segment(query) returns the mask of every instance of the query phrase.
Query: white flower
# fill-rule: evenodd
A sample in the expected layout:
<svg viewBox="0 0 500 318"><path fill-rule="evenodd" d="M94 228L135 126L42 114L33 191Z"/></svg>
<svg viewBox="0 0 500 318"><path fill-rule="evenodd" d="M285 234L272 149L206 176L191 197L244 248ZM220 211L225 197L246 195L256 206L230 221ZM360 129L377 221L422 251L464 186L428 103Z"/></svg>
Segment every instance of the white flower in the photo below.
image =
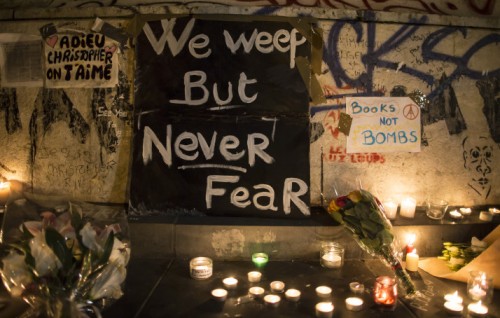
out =
<svg viewBox="0 0 500 318"><path fill-rule="evenodd" d="M130 249L127 244L124 243L115 237L114 240L113 247L109 258L109 262L117 264L119 266L125 266L127 265L130 258Z"/></svg>
<svg viewBox="0 0 500 318"><path fill-rule="evenodd" d="M80 234L82 237L82 241L85 246L89 249L96 252L101 253L102 253L103 249L97 241L97 234L96 232L90 223L86 223L84 227L80 230Z"/></svg>
<svg viewBox="0 0 500 318"><path fill-rule="evenodd" d="M121 287L126 277L126 268L116 263L108 263L105 267L100 275L95 279L94 284L90 292L90 297L95 300L106 297L116 299L120 298L123 294Z"/></svg>
<svg viewBox="0 0 500 318"><path fill-rule="evenodd" d="M45 232L41 232L35 236L31 239L29 244L30 246L31 254L35 260L35 268L38 276L45 276L52 273L56 271L62 267L61 263L50 247L46 244L45 237Z"/></svg>
<svg viewBox="0 0 500 318"><path fill-rule="evenodd" d="M20 296L22 292L28 284L32 282L32 278L31 273L28 268L25 262L25 256L12 251L8 255L3 258L3 267L0 272L5 286L11 293L14 297Z"/></svg>

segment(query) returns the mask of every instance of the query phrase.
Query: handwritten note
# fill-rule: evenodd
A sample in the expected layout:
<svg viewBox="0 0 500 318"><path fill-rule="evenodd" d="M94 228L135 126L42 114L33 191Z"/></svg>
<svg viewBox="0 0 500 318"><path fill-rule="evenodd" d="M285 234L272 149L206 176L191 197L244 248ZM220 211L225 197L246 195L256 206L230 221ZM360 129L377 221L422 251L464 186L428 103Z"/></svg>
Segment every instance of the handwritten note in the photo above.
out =
<svg viewBox="0 0 500 318"><path fill-rule="evenodd" d="M409 97L348 97L346 100L346 111L353 119L349 135L347 139L347 153L380 152L420 152L421 136L420 109Z"/></svg>

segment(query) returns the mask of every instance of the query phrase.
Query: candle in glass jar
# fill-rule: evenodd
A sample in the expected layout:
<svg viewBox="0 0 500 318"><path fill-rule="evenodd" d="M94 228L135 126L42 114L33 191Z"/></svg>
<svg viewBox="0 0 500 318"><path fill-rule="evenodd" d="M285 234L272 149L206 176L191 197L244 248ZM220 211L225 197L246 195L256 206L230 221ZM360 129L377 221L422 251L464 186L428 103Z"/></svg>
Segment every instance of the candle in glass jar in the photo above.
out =
<svg viewBox="0 0 500 318"><path fill-rule="evenodd" d="M406 197L401 203L400 214L403 217L410 218L414 218L415 211L416 207L416 200L410 197Z"/></svg>
<svg viewBox="0 0 500 318"><path fill-rule="evenodd" d="M387 201L383 203L383 204L386 217L390 220L392 220L396 218L398 205L396 202L392 201Z"/></svg>
<svg viewBox="0 0 500 318"><path fill-rule="evenodd" d="M266 265L269 259L267 254L265 253L255 253L253 254L252 255L252 261L256 267L262 267Z"/></svg>
<svg viewBox="0 0 500 318"><path fill-rule="evenodd" d="M396 305L397 293L397 284L395 279L388 276L381 276L376 279L374 287L374 292L373 294L375 303L383 306L392 307Z"/></svg>
<svg viewBox="0 0 500 318"><path fill-rule="evenodd" d="M412 252L407 254L406 257L406 269L409 271L418 271L419 255L416 253L417 251L415 248Z"/></svg>
<svg viewBox="0 0 500 318"><path fill-rule="evenodd" d="M191 277L195 279L200 280L206 279L212 276L213 268L213 264L211 259L207 257L195 257L197 258L193 258L190 262L190 273Z"/></svg>

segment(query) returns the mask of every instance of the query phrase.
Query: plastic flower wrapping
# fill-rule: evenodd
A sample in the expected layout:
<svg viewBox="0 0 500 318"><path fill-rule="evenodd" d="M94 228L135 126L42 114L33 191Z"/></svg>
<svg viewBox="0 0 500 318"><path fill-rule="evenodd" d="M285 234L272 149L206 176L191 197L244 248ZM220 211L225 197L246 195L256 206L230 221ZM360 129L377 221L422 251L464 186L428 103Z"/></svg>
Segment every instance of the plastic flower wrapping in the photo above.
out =
<svg viewBox="0 0 500 318"><path fill-rule="evenodd" d="M10 204L5 214L2 229L2 242L4 250L0 271L3 284L13 297L20 297L30 305L30 313L24 316L39 317L101 317L101 310L123 295L123 289L130 253L127 217L124 209L114 209L82 203L62 202L55 204L44 202L40 205L26 199L21 199Z"/></svg>
<svg viewBox="0 0 500 318"><path fill-rule="evenodd" d="M392 231L392 225L385 215L383 206L376 197L366 190L357 190L351 192L345 196L340 196L334 199L330 202L327 210L331 217L350 231L356 241L362 249L371 255L379 257L393 270L400 285L409 298L417 292L416 288L410 277L402 265Z"/></svg>

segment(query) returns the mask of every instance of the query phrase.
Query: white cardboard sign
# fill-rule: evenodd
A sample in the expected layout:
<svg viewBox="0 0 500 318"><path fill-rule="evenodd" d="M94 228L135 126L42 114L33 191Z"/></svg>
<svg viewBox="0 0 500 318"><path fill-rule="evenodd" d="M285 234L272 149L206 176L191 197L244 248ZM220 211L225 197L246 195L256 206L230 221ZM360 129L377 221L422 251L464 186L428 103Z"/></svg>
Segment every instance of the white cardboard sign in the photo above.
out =
<svg viewBox="0 0 500 318"><path fill-rule="evenodd" d="M351 126L346 148L347 153L397 152L420 152L421 134L420 107L413 100L408 97L346 97L346 112L353 118Z"/></svg>

